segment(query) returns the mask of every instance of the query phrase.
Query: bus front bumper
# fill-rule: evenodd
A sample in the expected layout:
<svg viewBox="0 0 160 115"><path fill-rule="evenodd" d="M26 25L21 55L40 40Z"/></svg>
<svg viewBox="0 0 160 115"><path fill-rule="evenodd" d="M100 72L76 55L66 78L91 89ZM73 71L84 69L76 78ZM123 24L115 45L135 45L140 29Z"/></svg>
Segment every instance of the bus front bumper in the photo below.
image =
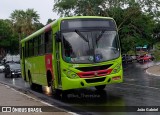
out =
<svg viewBox="0 0 160 115"><path fill-rule="evenodd" d="M111 74L106 76L102 76L91 78L80 78L74 79L68 78L65 74L61 74L63 75L62 80L62 90L76 89L79 88L91 87L101 85L111 84L115 83L119 83L123 82L123 77L122 70L119 71L119 72L115 74Z"/></svg>

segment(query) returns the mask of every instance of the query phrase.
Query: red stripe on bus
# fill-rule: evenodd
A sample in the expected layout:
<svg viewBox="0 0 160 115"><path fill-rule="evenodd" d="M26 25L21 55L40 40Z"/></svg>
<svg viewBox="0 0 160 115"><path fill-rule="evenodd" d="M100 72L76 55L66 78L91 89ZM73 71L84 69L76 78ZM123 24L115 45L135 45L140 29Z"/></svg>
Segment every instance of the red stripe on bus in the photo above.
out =
<svg viewBox="0 0 160 115"><path fill-rule="evenodd" d="M45 28L45 32L47 32L51 30L51 25L49 23Z"/></svg>
<svg viewBox="0 0 160 115"><path fill-rule="evenodd" d="M52 77L54 77L53 74L53 69L52 58L52 54L49 54L45 55L45 61L46 69L46 73L49 69L50 73L51 71Z"/></svg>
<svg viewBox="0 0 160 115"><path fill-rule="evenodd" d="M83 72L76 73L78 74L80 78L88 78L97 77L109 75L112 71L114 69L108 69L104 70L93 71Z"/></svg>

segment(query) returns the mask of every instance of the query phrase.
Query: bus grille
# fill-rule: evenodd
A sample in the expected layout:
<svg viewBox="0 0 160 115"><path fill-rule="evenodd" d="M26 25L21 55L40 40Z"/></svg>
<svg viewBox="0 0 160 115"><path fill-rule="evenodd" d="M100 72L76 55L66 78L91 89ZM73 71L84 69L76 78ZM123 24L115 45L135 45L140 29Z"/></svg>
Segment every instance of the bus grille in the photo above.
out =
<svg viewBox="0 0 160 115"><path fill-rule="evenodd" d="M112 64L108 64L108 65L95 66L89 67L79 67L75 69L77 69L84 72L91 71L104 70L108 69L111 65L112 67Z"/></svg>
<svg viewBox="0 0 160 115"><path fill-rule="evenodd" d="M105 77L101 78L91 79L85 79L86 82L89 83L102 82L105 80Z"/></svg>

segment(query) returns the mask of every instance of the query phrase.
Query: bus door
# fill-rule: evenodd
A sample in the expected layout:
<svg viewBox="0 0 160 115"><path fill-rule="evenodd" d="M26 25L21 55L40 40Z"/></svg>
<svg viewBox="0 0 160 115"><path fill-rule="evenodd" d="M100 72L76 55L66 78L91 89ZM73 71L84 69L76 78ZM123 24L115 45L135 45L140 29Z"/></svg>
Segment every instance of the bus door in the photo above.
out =
<svg viewBox="0 0 160 115"><path fill-rule="evenodd" d="M57 72L57 76L58 80L57 78L58 82L58 86L59 86L63 85L61 83L61 75L60 62L60 44L59 46L60 42L56 42L56 60Z"/></svg>
<svg viewBox="0 0 160 115"><path fill-rule="evenodd" d="M61 75L60 62L60 52L59 48L60 50L59 43L56 43L57 45L56 55L57 67L58 81L58 85L62 86L61 85Z"/></svg>

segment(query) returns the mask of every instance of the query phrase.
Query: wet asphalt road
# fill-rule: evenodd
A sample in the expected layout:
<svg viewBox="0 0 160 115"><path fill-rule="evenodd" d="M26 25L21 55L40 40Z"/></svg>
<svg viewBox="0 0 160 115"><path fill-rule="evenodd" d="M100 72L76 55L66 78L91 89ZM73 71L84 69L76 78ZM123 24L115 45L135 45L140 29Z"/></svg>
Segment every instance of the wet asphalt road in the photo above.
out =
<svg viewBox="0 0 160 115"><path fill-rule="evenodd" d="M51 95L47 88L43 87L43 91L34 91L30 90L29 85L26 83L20 78L4 78L4 74L0 72L0 81L4 82L8 84L12 84L12 85L29 91L37 97L51 104L60 106L60 107L71 110L72 111L69 106L73 107L75 109L72 109L78 113L82 113L81 109L87 112L88 115L88 113L95 114L106 114L105 112L109 110L114 109L118 106L125 107L132 106L160 106L160 77L148 75L146 74L145 70L149 67L156 64L160 64L160 63L150 62L148 62L143 64L136 63L124 65L124 82L119 84L115 84L107 85L105 91L98 92L93 88L88 88L84 89L74 90L68 92L63 99L54 99ZM160 113L158 112L146 112L148 113L140 112L136 112L138 113L132 112L127 113L125 112L121 112L120 115L131 115L138 114L143 115L141 114L148 115L159 115ZM114 113L109 113L107 112L107 115L110 114L117 114L116 112ZM76 110L76 108L80 109L80 111ZM109 107L114 106L114 108ZM159 107L159 111L160 111L160 107ZM131 110L126 109L129 111Z"/></svg>

